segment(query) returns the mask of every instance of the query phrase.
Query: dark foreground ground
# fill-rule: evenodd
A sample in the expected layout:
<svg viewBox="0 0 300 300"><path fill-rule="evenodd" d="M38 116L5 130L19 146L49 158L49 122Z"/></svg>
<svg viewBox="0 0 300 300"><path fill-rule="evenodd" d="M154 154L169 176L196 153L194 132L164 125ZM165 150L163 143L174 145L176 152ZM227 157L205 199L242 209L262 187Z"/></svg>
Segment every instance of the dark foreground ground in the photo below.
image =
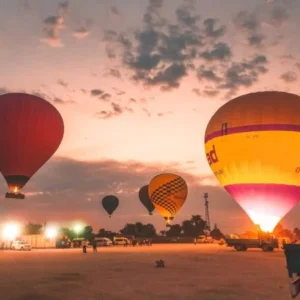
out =
<svg viewBox="0 0 300 300"><path fill-rule="evenodd" d="M97 253L92 253L91 248L86 255L77 249L53 250L34 250L30 252L0 251L0 300L107 300L128 299L132 300L153 299L157 300L162 299L182 300L187 299L216 300L255 299L280 300L289 299L288 282L283 251L268 253L257 250L249 250L245 252L237 252L223 246L211 245L171 244L167 245L154 245L150 247L127 248L121 247L99 248ZM155 260L164 259L167 268L154 268Z"/></svg>

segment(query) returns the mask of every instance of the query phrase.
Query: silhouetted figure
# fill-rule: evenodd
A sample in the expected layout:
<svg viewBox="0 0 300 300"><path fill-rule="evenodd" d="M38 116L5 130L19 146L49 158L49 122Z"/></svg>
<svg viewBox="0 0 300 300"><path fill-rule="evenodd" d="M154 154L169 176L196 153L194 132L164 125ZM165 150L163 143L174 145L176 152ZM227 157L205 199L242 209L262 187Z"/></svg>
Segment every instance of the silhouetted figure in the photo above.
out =
<svg viewBox="0 0 300 300"><path fill-rule="evenodd" d="M94 239L92 242L93 252L96 253L97 253L97 241Z"/></svg>
<svg viewBox="0 0 300 300"><path fill-rule="evenodd" d="M82 244L83 253L87 253L87 242L85 241L83 241Z"/></svg>
<svg viewBox="0 0 300 300"><path fill-rule="evenodd" d="M156 261L156 267L159 268L164 268L165 266L164 261L163 260L160 260Z"/></svg>

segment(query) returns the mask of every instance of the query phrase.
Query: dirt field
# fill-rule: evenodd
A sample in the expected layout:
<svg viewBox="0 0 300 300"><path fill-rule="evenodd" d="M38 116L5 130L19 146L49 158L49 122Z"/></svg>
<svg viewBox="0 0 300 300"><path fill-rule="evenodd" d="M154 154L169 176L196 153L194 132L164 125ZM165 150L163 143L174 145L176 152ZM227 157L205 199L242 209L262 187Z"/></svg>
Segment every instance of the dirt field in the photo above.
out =
<svg viewBox="0 0 300 300"><path fill-rule="evenodd" d="M213 245L199 245L176 244L172 245L155 245L151 247L125 248L120 246L108 248L99 248L97 253L92 253L90 247L85 255L79 249L49 250L33 250L29 252L0 251L0 300L50 300L54 299L67 300L94 300L128 299L132 300L153 299L157 300L162 299L182 300L186 299L217 300L227 299L231 300L238 299L242 300L251 299L283 300L289 299L288 282L284 256L283 252L266 253L259 250L249 250L245 252L237 252L223 246ZM164 259L167 268L154 268L155 260Z"/></svg>

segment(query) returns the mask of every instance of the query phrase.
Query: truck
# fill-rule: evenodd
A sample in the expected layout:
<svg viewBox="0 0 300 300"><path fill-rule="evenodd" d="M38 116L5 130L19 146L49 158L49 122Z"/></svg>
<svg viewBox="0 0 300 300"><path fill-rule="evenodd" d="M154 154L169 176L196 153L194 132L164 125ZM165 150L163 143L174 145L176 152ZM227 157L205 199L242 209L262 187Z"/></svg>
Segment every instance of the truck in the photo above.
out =
<svg viewBox="0 0 300 300"><path fill-rule="evenodd" d="M225 239L225 241L227 245L227 247L233 247L238 251L247 251L248 248L261 248L262 250L266 252L270 252L279 247L278 244L278 240L276 239L232 239L228 238L230 239Z"/></svg>

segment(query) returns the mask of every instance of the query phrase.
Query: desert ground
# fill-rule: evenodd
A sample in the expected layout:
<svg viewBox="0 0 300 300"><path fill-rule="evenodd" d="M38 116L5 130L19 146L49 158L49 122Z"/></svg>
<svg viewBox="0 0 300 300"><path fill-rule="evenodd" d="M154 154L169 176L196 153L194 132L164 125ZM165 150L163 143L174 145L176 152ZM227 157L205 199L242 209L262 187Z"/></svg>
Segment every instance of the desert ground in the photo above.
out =
<svg viewBox="0 0 300 300"><path fill-rule="evenodd" d="M9 251L0 251L0 269L2 274L0 278L0 300L75 300L79 299L90 300L153 299L157 300L162 299L182 300L186 299L217 300L276 299L281 300L290 299L288 287L288 279L284 254L281 250L270 253L255 249L244 252L238 252L228 247L216 245L169 244L138 247L126 247L118 246L98 248L98 253L92 253L92 249L88 247L88 254L83 254L80 249L68 249L34 250L30 252ZM155 260L164 259L166 268L155 268Z"/></svg>

